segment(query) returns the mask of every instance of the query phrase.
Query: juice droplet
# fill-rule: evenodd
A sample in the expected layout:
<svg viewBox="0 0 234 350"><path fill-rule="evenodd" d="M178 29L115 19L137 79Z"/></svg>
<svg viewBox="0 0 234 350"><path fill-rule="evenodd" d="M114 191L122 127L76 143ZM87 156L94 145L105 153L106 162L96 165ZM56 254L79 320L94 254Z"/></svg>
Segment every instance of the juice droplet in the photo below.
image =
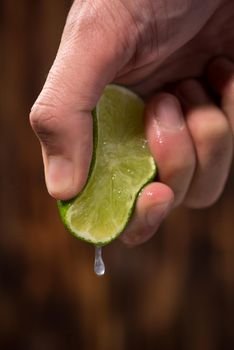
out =
<svg viewBox="0 0 234 350"><path fill-rule="evenodd" d="M148 142L146 141L148 140L143 140L142 147L144 150L146 147Z"/></svg>
<svg viewBox="0 0 234 350"><path fill-rule="evenodd" d="M95 249L95 255L94 268L94 272L97 274L95 275L101 276L105 274L105 266L102 257L102 247L98 246L96 246Z"/></svg>

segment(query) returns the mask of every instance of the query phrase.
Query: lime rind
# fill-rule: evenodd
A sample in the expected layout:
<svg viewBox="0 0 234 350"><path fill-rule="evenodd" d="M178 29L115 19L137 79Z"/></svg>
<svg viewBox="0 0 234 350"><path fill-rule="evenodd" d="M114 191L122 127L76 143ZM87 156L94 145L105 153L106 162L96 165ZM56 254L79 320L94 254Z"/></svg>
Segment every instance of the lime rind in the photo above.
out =
<svg viewBox="0 0 234 350"><path fill-rule="evenodd" d="M108 129L109 124L102 126L103 129L107 126L107 130L103 130L98 128L98 123L101 123L99 110L102 106L102 97L93 113L93 122L94 150L88 178L86 185L79 195L68 201L58 201L58 206L60 215L63 222L68 231L77 238L98 246L103 246L111 242L121 234L125 228L130 218L135 207L136 200L143 187L153 180L156 174L156 165L149 151L145 153L147 160L149 163L147 175L142 177L142 182L138 187L134 187L134 193L131 193L131 200L128 199L128 203L127 210L123 207L124 214L122 219L117 222L112 234L106 234L105 237L98 238L91 234L88 229L77 230L77 224L74 228L74 208L76 209L76 214L78 208L82 214L81 206L85 204L85 192L95 192L86 188L90 187L93 183L97 187L101 181L98 175L95 180L95 170L97 173L98 161L102 160L102 165L109 166L109 164L117 163L115 170L118 170L118 166L119 162L112 158L110 162L105 163L105 151L107 154L109 150L107 147L102 149L99 144L99 136L103 142L103 135L109 134L110 140L116 137L116 130ZM143 102L137 95L125 88L113 85L109 85L105 90L104 98L105 102L103 106L107 105L110 110L109 112L112 113L111 99L108 103L108 92L111 97L114 92L115 97L119 95L121 101L121 96L126 96L126 101L130 100L130 106L133 100L138 104L143 106ZM123 141L119 144L115 144L113 141L114 147L119 147L117 154L121 154L120 158L126 160L126 166L132 161L134 166L136 166L135 162L137 158L132 160L131 159L128 155L124 156L123 152L126 151L126 146ZM88 199L89 208L83 210L83 215L87 215L87 210L94 216L99 214L95 212L95 204L97 207L97 200L94 205L90 201L90 196ZM135 135L131 134L133 141L127 136L126 141L131 141L128 145L129 147L138 145L138 139L136 143L134 140ZM88 215L86 221L81 218L78 226L88 227L89 219ZM130 119L129 130L133 129L134 133L135 121L132 124ZM105 171L103 169L98 172L105 178ZM114 226L114 218L112 217L110 226ZM101 200L102 212L106 209ZM111 176L111 171L107 172L107 178ZM107 212L112 213L107 207ZM135 177L127 177L131 180ZM101 221L102 218L98 218L97 221ZM147 149L147 144L143 147ZM116 199L116 194L112 197ZM125 165L123 161L121 166ZM123 177L119 176L121 181ZM103 112L106 112L105 107ZM110 148L112 147L112 141L111 143ZM81 199L83 196L83 203ZM141 171L140 167L137 168Z"/></svg>

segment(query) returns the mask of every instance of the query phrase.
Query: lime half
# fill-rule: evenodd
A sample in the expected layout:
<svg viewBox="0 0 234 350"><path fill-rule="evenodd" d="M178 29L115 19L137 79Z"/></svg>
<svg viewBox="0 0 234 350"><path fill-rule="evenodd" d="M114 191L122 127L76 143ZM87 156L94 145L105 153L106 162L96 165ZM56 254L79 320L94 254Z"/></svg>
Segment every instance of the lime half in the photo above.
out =
<svg viewBox="0 0 234 350"><path fill-rule="evenodd" d="M67 201L59 201L58 205L61 217L68 230L75 236L95 245L103 246L115 239L124 229L128 222L134 207L137 196L142 187L153 179L156 173L156 168L154 160L150 154L144 134L143 119L144 103L137 95L125 88L114 85L109 85L105 89L93 113L94 125L94 146L93 157L89 177L85 187L79 195L71 200Z"/></svg>

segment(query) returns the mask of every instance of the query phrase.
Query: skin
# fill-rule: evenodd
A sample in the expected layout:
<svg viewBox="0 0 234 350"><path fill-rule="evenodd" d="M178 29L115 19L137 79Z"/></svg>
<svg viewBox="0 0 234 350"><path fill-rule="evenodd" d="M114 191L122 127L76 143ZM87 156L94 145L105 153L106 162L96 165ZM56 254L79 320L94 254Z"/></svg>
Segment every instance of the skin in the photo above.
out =
<svg viewBox="0 0 234 350"><path fill-rule="evenodd" d="M139 0L136 7L136 0L93 0L87 1L75 0L69 13L58 52L43 88L32 109L30 116L30 122L41 143L46 182L49 193L56 199L68 199L80 192L86 181L92 154L92 122L91 111L96 104L106 84L113 82L124 84L143 96L146 100L145 121L145 130L150 149L158 165L160 181L152 183L145 187L137 202L134 215L121 239L129 245L139 244L150 238L156 231L162 221L176 205L185 205L192 208L202 208L212 205L222 193L230 168L233 152L234 108L234 54L233 41L234 5L231 0L183 0L161 1ZM221 104L217 106L210 95L211 88L221 98ZM196 78L201 76L206 80L206 84ZM214 58L222 55L230 58Z"/></svg>

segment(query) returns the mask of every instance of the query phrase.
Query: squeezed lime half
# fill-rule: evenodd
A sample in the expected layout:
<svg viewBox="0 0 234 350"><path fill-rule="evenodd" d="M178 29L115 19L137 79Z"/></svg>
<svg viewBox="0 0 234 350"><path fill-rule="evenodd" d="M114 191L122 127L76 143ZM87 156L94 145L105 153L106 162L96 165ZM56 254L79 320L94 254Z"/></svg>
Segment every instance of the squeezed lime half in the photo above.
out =
<svg viewBox="0 0 234 350"><path fill-rule="evenodd" d="M82 192L70 201L58 201L59 211L64 224L71 233L76 237L98 246L102 246L109 243L121 234L128 222L133 211L136 199L142 187L152 180L155 176L156 172L156 166L154 160L149 151L144 134L143 120L144 104L141 98L127 89L116 85L108 85L105 89L93 113L94 125L94 144L93 157L88 180Z"/></svg>

